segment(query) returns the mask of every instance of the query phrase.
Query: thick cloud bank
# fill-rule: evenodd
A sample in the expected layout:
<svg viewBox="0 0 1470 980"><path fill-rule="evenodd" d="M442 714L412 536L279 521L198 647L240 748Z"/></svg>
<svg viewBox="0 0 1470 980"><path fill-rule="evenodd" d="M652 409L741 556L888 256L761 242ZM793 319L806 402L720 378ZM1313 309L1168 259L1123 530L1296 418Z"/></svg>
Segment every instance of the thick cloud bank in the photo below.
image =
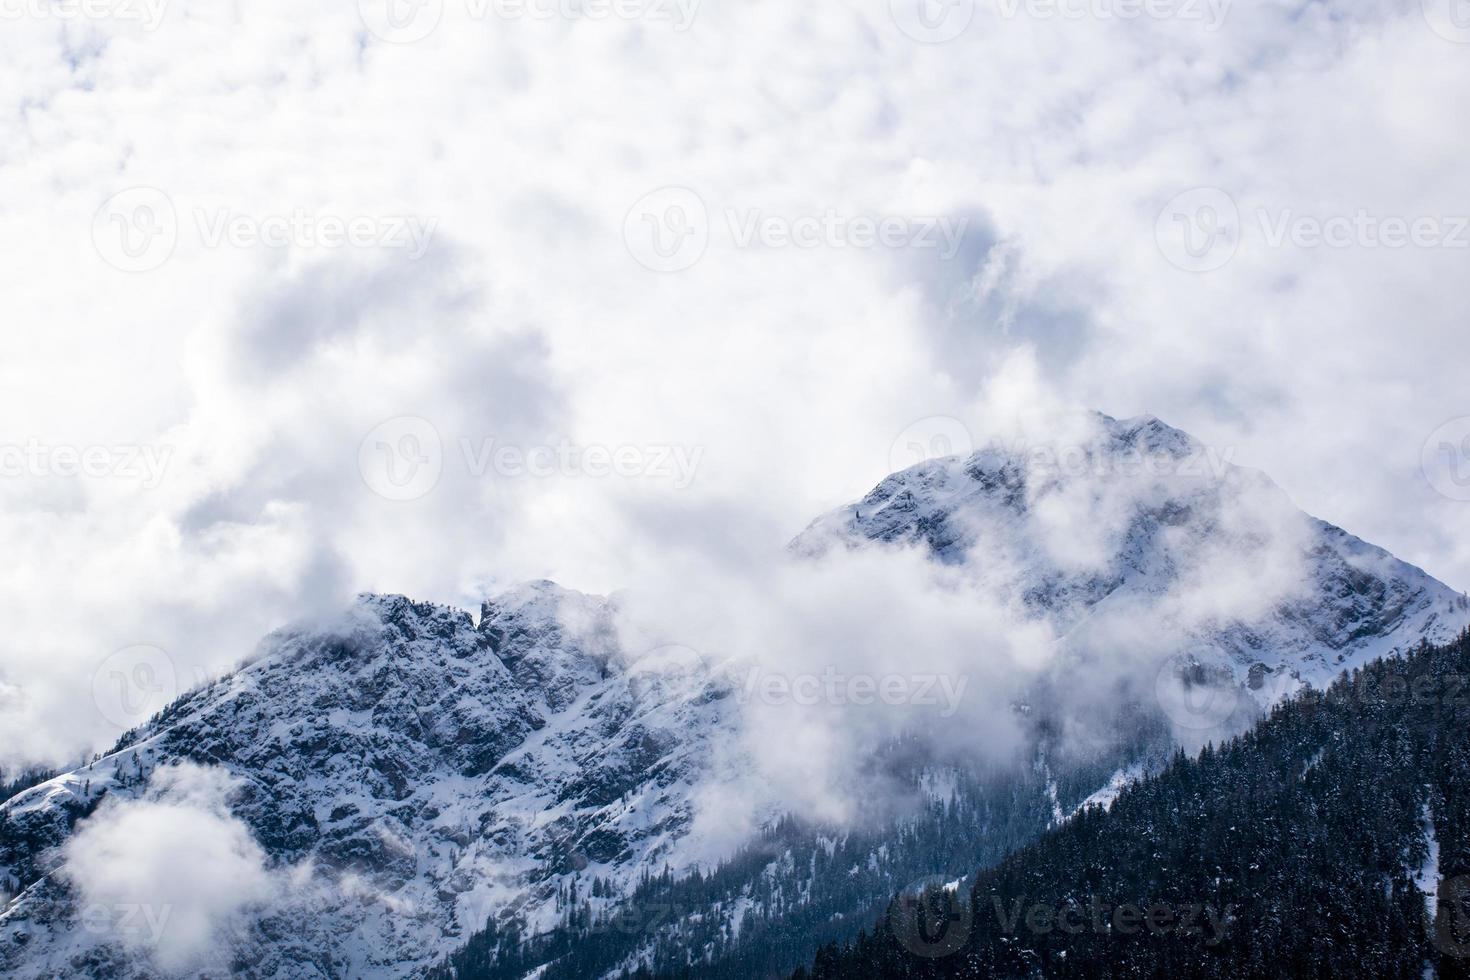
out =
<svg viewBox="0 0 1470 980"><path fill-rule="evenodd" d="M985 390L1011 389L1124 417L1150 412L1271 473L1295 502L1462 587L1470 580L1470 404L1466 404L1464 104L1470 57L1448 0L1138 4L981 0L940 5L858 2L797 5L743 0L597 5L429 2L391 20L380 0L320 6L170 2L8 7L0 44L3 260L7 353L0 365L0 608L0 763L74 760L244 655L266 630L374 589L473 606L497 585L542 576L597 593L637 584L699 556L735 578L829 508L860 495L901 462L915 424L938 417L961 420L949 442L979 444L1000 421Z"/></svg>

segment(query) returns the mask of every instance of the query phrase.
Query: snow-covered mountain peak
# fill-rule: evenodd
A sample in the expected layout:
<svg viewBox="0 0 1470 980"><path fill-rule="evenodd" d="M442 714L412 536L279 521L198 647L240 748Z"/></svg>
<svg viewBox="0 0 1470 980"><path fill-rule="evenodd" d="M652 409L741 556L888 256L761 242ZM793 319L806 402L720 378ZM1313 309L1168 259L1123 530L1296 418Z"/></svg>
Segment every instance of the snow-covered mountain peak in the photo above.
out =
<svg viewBox="0 0 1470 980"><path fill-rule="evenodd" d="M158 965L147 956L110 946L80 919L90 896L60 869L78 816L105 826L150 792L158 772L185 762L225 770L240 783L230 806L268 857L262 874L291 879L291 887L224 927L237 960L203 965L249 976L401 976L419 973L494 913L514 910L533 927L552 923L558 883L578 872L630 879L641 868L663 863L693 816L688 787L699 780L727 705L717 689L659 687L623 671L615 656L605 600L536 582L492 598L477 626L466 611L391 595L363 594L341 617L273 633L247 667L185 695L92 764L37 786L0 805L0 890L19 896L0 911L0 974L24 976L153 976Z"/></svg>
<svg viewBox="0 0 1470 980"><path fill-rule="evenodd" d="M610 604L606 598L567 589L545 579L509 588L482 603L478 633L488 647L497 655L524 688L538 692L553 710L569 707L582 686L601 680L620 657Z"/></svg>
<svg viewBox="0 0 1470 980"><path fill-rule="evenodd" d="M474 622L468 612L449 606L426 602L420 602L399 594L359 593L353 608L342 621L346 626L356 618L364 629L370 630L375 623L406 642L428 639L444 641L466 649L474 644Z"/></svg>
<svg viewBox="0 0 1470 980"><path fill-rule="evenodd" d="M1168 425L1152 414L1146 414L1120 420L1096 411L1093 416L1111 441L1124 451L1137 449L1150 453L1165 453L1178 456L1183 456L1201 450L1201 444L1186 432Z"/></svg>
<svg viewBox="0 0 1470 980"><path fill-rule="evenodd" d="M1470 615L1465 598L1421 570L1297 508L1271 479L1150 415L1120 420L1096 413L1065 440L994 442L971 454L932 459L890 475L860 499L818 518L790 544L795 554L818 558L836 549L905 545L924 547L935 559L985 579L990 590L1012 604L1019 621L1045 621L1068 648L1111 658L1120 643L1164 657L1185 647L1244 678L1253 667L1281 678L1260 699L1278 698L1300 682L1323 683L1339 670L1398 647L1450 639Z"/></svg>

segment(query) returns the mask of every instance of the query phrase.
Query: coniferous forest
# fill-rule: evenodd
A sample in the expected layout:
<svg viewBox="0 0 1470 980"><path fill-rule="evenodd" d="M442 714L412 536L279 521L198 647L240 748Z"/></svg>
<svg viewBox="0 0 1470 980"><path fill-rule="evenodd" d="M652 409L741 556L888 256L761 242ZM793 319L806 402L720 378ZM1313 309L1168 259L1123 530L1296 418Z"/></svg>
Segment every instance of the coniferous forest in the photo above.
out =
<svg viewBox="0 0 1470 980"><path fill-rule="evenodd" d="M1094 757L1070 757L1055 744L1055 732L1039 722L1032 736L1037 751L1033 765L1002 764L963 772L939 796L927 795L921 785L925 761L934 761L931 749L906 739L891 745L883 764L897 778L908 778L917 807L905 818L865 829L821 827L791 817L766 830L759 839L713 870L677 877L667 872L645 876L628 894L615 893L613 883L593 877L556 897L564 918L550 933L528 936L517 921L488 923L433 974L443 980L516 980L543 966L540 980L572 980L621 972L725 978L786 975L806 962L826 943L850 940L885 909L893 892L935 875L958 880L1043 834L1059 809L1069 812L1119 768L1134 763L1161 768L1168 760L1168 732L1159 718L1130 706L1115 719L1122 738Z"/></svg>
<svg viewBox="0 0 1470 980"><path fill-rule="evenodd" d="M945 891L898 898L887 913L850 945L828 944L797 979L1043 977L1271 977L1458 978L1470 972L1470 633L1455 642L1375 662L1322 691L1306 690L1277 708L1251 732L1191 759L1179 753L1165 771L1125 789L1109 811L1093 807L977 876L967 898Z"/></svg>
<svg viewBox="0 0 1470 980"><path fill-rule="evenodd" d="M544 980L619 973L632 978L791 976L796 980L856 980L860 978L1207 977L1467 977L1470 970L1470 642L1470 632L1445 647L1426 647L1345 673L1326 691L1306 689L1277 707L1250 732L1191 757L1177 751L1161 770L1126 787L1110 807L1087 806L1048 830L1044 816L1028 823L1019 813L1045 810L1042 788L1024 775L959 792L947 803L932 802L894 839L876 842L856 833L828 841L793 821L772 829L764 840L708 874L646 876L631 896L613 896L594 878L580 895L562 896L567 915L557 931L533 938L492 923L436 972L441 977L513 977L541 967ZM870 897L876 882L896 882L920 868L951 868L968 856L975 858L971 876L875 903Z"/></svg>

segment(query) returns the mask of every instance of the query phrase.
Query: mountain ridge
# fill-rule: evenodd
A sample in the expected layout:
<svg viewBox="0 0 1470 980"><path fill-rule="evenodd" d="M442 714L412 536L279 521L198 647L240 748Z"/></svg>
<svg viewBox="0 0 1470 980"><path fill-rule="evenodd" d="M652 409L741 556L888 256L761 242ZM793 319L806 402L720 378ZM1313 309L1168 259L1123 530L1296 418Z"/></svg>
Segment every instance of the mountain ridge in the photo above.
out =
<svg viewBox="0 0 1470 980"><path fill-rule="evenodd" d="M168 798L151 777L184 763L222 768L239 782L227 807L260 843L269 873L297 875L284 897L242 910L202 970L265 976L397 976L422 971L496 919L528 935L556 929L585 905L609 912L650 874L691 869L690 828L723 780L753 770L741 740L745 711L726 665L624 649L614 601L535 580L487 597L478 612L367 592L338 620L277 630L240 670L188 692L89 766L59 775L0 804L0 886L18 894L0 909L0 967L17 975L148 976L155 966L144 951L82 928L80 885L67 879L67 855L78 832L135 805ZM1179 738L1238 728L1290 695L1384 652L1443 637L1470 617L1464 597L1386 552L1296 510L1264 475L1227 464L1217 473L1198 441L1150 416L1100 422L1086 439L1040 449L988 447L968 456L927 461L887 477L860 500L818 518L789 545L798 561L820 561L849 549L921 547L938 563L980 578L1024 623L1041 624L1055 637L1058 677L1095 670L1109 692L1124 673L1158 677L1158 700ZM1132 771L1149 743L1127 735L1072 764L1047 732L1049 711L1067 721L1070 702L1030 702L1039 753L966 802L973 821L1013 821L1015 844ZM850 918L890 887L906 865L876 874L863 894L834 894ZM1034 814L988 809L984 793L1014 790ZM936 758L918 755L905 778L954 778ZM1293 601L1253 602L1256 591L1300 589ZM720 911L728 935L739 933L741 903ZM590 879L604 883L595 901L584 892ZM773 798L765 827L783 815Z"/></svg>

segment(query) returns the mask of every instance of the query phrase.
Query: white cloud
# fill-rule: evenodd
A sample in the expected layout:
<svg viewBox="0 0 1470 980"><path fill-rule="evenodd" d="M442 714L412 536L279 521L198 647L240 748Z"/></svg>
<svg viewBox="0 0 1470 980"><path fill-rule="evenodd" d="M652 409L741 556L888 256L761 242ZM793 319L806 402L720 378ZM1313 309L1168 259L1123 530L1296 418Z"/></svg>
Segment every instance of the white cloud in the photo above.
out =
<svg viewBox="0 0 1470 980"><path fill-rule="evenodd" d="M224 770L186 763L156 771L143 798L104 805L83 823L64 848L64 874L81 891L80 914L84 930L101 941L148 954L166 974L182 973L208 963L228 964L228 939L246 911L270 899L276 888L265 865L266 857L246 825L230 813L228 802L238 783Z"/></svg>
<svg viewBox="0 0 1470 980"><path fill-rule="evenodd" d="M846 821L882 804L883 788L849 766L832 766L832 759L869 759L895 735L922 730L937 731L957 757L1008 759L1022 740L1014 714L1003 709L1050 661L1052 635L1044 625L1030 622L1002 596L991 576L1004 574L995 564L978 576L935 565L920 548L898 548L834 554L822 559L791 559L738 569L716 562L680 563L618 595L620 642L629 651L656 650L673 641L724 667L733 684L743 724L735 751L751 762L720 761L715 771L748 773L754 782L722 802L703 800L701 820L718 822L723 831L701 825L694 836L706 847L712 835L724 840L730 825L746 827L769 804L821 820ZM717 786L706 790L724 795L730 788Z"/></svg>
<svg viewBox="0 0 1470 980"><path fill-rule="evenodd" d="M118 727L87 701L113 651L148 643L168 652L178 685L228 666L279 623L367 588L472 604L494 583L543 576L599 592L647 579L697 552L738 569L772 552L818 512L864 492L888 470L889 447L915 419L944 415L969 419L977 439L997 424L982 400L985 381L1000 377L1040 403L1093 406L1125 417L1148 410L1265 469L1305 508L1464 586L1470 580L1470 507L1436 493L1418 470L1423 442L1446 419L1464 415L1467 284L1455 249L1271 246L1258 215L1452 216L1464 211L1463 127L1456 99L1470 77L1465 50L1430 29L1418 2L1232 4L1217 29L1183 19L1058 20L978 4L971 27L953 41L923 45L904 35L881 2L814 6L704 1L686 30L644 19L473 20L475 6L444 3L444 19L414 45L377 40L350 4L306 10L276 0L234 7L174 0L154 30L123 20L20 19L0 34L0 136L16 153L0 193L7 321L12 327L0 368L0 444L172 447L163 482L50 475L0 479L0 746L17 759L65 759L111 739ZM467 473L460 444L682 446L704 452L687 488L651 476L532 478ZM740 247L725 216L758 211L788 223L829 214L967 220L952 259L911 247ZM708 212L709 243L689 269L656 274L636 262L622 238L628 211L661 186L693 189ZM430 420L442 439L443 475L424 497L392 502L374 492L358 471L360 444L385 419ZM1226 190L1241 219L1238 248L1212 273L1177 269L1154 235L1161 207L1196 186ZM174 217L173 253L155 269L122 272L107 199L137 185L162 190ZM411 216L434 228L421 259L412 248L321 245L326 221ZM283 246L210 245L210 222L225 210L255 228L304 214L312 233Z"/></svg>

